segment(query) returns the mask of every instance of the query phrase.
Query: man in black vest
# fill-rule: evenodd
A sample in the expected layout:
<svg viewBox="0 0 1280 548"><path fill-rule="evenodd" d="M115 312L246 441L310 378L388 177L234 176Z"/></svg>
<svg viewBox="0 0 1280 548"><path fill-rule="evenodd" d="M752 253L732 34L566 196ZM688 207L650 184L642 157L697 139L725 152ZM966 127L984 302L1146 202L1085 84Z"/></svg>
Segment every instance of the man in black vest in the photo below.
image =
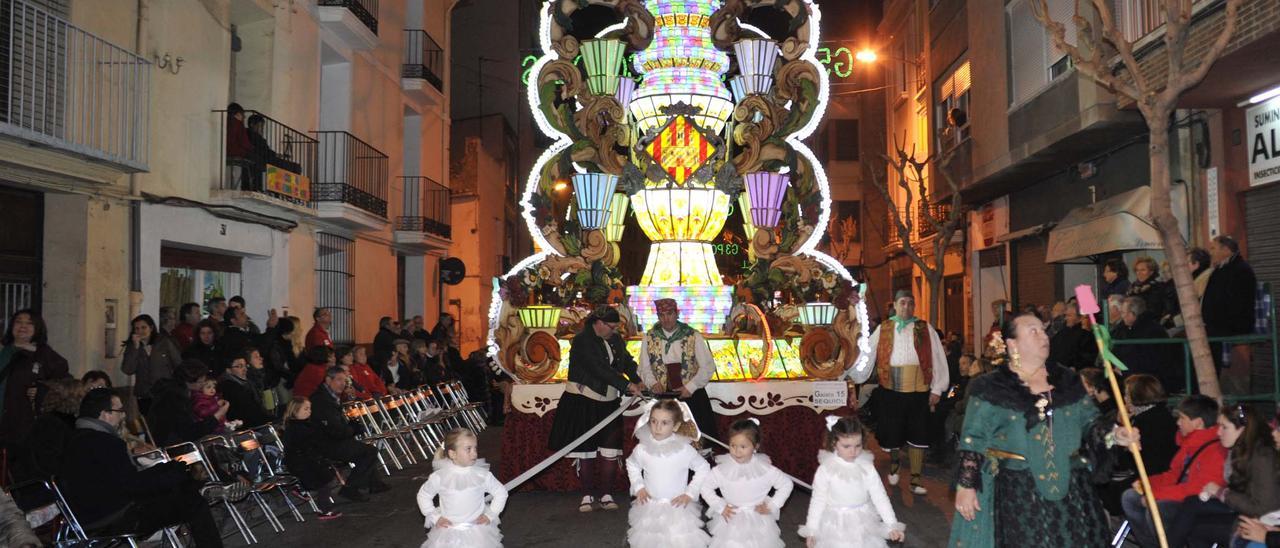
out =
<svg viewBox="0 0 1280 548"><path fill-rule="evenodd" d="M623 340L616 331L620 323L619 313L614 308L601 308L587 318L585 328L573 339L569 360L569 373L564 394L559 402L550 435L549 449L556 451L566 447L617 410L623 393L639 396L642 391L635 361L627 351ZM597 495L601 506L608 511L619 508L610 493L617 486L618 462L622 455L622 418L618 416L601 430L572 450L567 457L575 460L584 495L579 506L581 512L592 512Z"/></svg>

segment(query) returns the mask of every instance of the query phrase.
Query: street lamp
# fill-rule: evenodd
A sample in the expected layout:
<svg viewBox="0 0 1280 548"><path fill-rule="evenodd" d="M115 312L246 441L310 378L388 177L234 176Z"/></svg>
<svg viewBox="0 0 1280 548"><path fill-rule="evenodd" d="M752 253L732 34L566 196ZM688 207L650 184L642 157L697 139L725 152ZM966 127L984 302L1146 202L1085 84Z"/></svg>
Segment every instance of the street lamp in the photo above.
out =
<svg viewBox="0 0 1280 548"><path fill-rule="evenodd" d="M855 58L858 62L867 63L873 63L878 60L878 55L874 50L868 49L862 49L855 54Z"/></svg>

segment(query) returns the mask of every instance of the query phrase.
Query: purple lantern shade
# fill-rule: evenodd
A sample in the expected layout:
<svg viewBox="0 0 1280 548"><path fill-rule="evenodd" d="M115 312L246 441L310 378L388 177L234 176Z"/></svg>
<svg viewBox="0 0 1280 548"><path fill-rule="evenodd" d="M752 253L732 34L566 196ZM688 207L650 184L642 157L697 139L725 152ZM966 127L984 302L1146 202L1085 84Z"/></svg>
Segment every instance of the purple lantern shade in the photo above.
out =
<svg viewBox="0 0 1280 548"><path fill-rule="evenodd" d="M751 212L752 224L757 228L775 228L779 222L781 214L781 206L790 182L789 175L770 172L754 172L744 175L744 180L751 206Z"/></svg>
<svg viewBox="0 0 1280 548"><path fill-rule="evenodd" d="M624 109L628 109L634 92L636 88L636 82L630 78L622 77L619 82L619 86L615 96L617 100Z"/></svg>

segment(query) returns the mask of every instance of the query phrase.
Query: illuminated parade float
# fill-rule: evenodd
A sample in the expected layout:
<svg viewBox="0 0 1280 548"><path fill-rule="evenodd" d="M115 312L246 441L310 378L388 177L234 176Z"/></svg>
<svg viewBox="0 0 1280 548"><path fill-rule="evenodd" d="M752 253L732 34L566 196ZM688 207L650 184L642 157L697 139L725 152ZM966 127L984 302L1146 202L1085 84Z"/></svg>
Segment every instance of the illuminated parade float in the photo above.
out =
<svg viewBox="0 0 1280 548"><path fill-rule="evenodd" d="M503 446L503 472L515 471L546 456L546 434L567 373L570 340L595 306L614 306L621 314L630 352L639 358L640 333L657 323L653 301L668 297L678 302L682 321L703 333L715 359L716 373L707 390L722 421L747 415L776 420L814 449L777 464L809 476L822 424L818 416L844 407L821 394L861 357L867 348L866 312L859 286L843 265L816 249L830 217L830 194L824 169L801 141L817 128L828 97L828 75L816 57L820 11L811 0L555 0L544 3L540 28L543 54L530 69L528 96L538 127L556 142L535 162L523 196L524 215L539 252L519 263L497 282L490 317L489 353L518 381ZM537 486L565 490L570 479L552 469ZM585 15L606 10L617 23L591 28ZM776 36L746 22L761 11L770 20Z"/></svg>

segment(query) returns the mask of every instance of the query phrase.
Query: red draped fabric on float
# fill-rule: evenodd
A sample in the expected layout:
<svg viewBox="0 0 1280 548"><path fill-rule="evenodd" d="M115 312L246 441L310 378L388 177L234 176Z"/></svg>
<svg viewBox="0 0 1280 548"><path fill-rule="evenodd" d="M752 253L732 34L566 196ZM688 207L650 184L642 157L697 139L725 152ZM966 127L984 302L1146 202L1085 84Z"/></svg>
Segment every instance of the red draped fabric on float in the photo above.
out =
<svg viewBox="0 0 1280 548"><path fill-rule="evenodd" d="M852 416L853 410L847 407L820 413L803 406L792 406L761 416L746 413L735 415L717 415L720 432L727 433L731 424L738 420L755 416L760 420L764 443L761 451L770 456L774 464L783 471L805 482L811 482L817 467L817 452L821 448L826 432L824 415ZM506 483L551 455L547 442L557 410L553 410L540 417L535 414L516 412L508 414L505 421L498 479ZM578 480L568 459L561 460L520 486L515 490L575 491L579 489ZM625 433L624 450L628 456L636 442L631 434L639 417L623 417ZM627 481L624 472L621 480Z"/></svg>

